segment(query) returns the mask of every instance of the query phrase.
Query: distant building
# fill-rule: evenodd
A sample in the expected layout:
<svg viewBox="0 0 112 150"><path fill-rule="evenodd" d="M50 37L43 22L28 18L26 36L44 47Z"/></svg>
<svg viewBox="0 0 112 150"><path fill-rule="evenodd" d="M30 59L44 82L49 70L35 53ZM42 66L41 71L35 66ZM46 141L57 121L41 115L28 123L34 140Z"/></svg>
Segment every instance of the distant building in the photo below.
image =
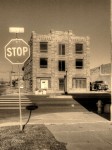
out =
<svg viewBox="0 0 112 150"><path fill-rule="evenodd" d="M107 64L103 64L90 70L90 74L91 80L90 78L91 82L97 81L101 81L101 80L105 82L107 84L108 84L110 90L111 86L111 64L109 63Z"/></svg>
<svg viewBox="0 0 112 150"><path fill-rule="evenodd" d="M90 59L89 61L90 56L89 41L89 37L80 37L76 36L70 31L62 32L64 31L50 31L50 33L46 35L40 35L36 33L33 31L31 35L31 37L29 43L31 51L31 55L29 59L25 62L24 67L24 76L25 86L26 90L31 91L46 89L48 93L64 93L65 83L67 84L67 89L66 89L68 93L77 92L82 92L89 91L90 87Z"/></svg>

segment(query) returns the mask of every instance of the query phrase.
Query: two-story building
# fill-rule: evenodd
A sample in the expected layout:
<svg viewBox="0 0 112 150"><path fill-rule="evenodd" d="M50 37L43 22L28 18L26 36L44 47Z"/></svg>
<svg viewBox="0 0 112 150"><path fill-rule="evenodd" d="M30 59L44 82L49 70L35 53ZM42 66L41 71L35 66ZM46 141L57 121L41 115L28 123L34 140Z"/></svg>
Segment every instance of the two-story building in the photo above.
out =
<svg viewBox="0 0 112 150"><path fill-rule="evenodd" d="M66 85L66 92L70 93L79 92L84 92L89 91L90 87L90 59L89 37L80 37L73 34L71 30L66 32L60 31L55 31L51 30L49 34L45 35L41 35L33 31L29 42L31 53L31 55L29 59L25 62L24 67L24 78L25 86L26 90L31 91L46 89L48 94L49 93L64 93L65 87L65 83Z"/></svg>

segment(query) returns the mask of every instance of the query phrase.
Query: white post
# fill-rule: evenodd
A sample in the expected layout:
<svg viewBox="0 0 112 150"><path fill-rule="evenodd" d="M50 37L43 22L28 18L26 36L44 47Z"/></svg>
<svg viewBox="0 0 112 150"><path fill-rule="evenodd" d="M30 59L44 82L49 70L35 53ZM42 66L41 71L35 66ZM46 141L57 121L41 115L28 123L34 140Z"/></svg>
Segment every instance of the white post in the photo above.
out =
<svg viewBox="0 0 112 150"><path fill-rule="evenodd" d="M19 76L19 81L18 79L19 83L18 81L19 85L19 106L20 118L20 131L22 131L22 116L21 103L21 97L20 84L20 66L18 64Z"/></svg>

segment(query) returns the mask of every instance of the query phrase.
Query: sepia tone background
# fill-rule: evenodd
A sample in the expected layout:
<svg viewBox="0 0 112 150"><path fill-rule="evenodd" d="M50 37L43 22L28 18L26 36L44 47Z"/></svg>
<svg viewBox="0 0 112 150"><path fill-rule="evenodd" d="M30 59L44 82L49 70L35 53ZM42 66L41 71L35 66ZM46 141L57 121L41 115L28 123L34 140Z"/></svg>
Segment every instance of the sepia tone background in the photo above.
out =
<svg viewBox="0 0 112 150"><path fill-rule="evenodd" d="M9 33L9 27L24 27L25 31L25 33L23 34L19 34L18 37L23 39L27 42L29 41L31 34L32 31L35 31L40 34L48 34L51 29L65 31L72 30L75 35L78 36L89 36L90 38L90 68L93 68L106 63L110 62L110 0L4 0L0 0L0 78L7 79L9 78L9 73L12 69L12 65L5 59L4 51L4 47L9 41L11 39L15 38L15 34ZM16 70L17 66L13 64L13 70Z"/></svg>

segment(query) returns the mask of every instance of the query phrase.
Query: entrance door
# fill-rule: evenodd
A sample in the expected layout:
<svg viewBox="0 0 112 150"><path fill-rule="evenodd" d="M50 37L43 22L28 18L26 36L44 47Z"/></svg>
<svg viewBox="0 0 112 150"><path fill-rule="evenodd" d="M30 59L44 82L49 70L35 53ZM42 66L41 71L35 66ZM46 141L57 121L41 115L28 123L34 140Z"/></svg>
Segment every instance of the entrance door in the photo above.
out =
<svg viewBox="0 0 112 150"><path fill-rule="evenodd" d="M48 89L48 80L41 80L41 89Z"/></svg>

